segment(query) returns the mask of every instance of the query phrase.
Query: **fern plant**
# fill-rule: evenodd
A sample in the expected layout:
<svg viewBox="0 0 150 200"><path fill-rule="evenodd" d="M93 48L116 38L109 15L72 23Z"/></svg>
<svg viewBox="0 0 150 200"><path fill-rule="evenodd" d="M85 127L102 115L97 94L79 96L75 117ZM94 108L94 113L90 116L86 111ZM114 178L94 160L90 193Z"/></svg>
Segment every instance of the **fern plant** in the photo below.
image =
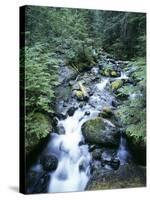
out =
<svg viewBox="0 0 150 200"><path fill-rule="evenodd" d="M126 126L126 130L127 136L131 137L137 143L141 141L145 142L146 140L146 67L145 62L143 58L141 58L136 61L132 62L132 65L134 65L135 69L131 76L134 80L136 84L135 86L131 85L128 84L119 89L118 91L120 95L127 95L128 99L124 101L122 105L119 106L118 111L117 111L124 126Z"/></svg>
<svg viewBox="0 0 150 200"><path fill-rule="evenodd" d="M47 44L44 45L39 43L32 47L25 47L24 51L21 58L21 62L25 65L25 106L26 110L25 121L26 143L26 152L30 152L39 142L43 138L47 136L50 132L52 130L51 121L49 117L49 114L54 112L55 94L55 88L58 84L58 78L57 71L59 60L54 57L49 53L49 49Z"/></svg>

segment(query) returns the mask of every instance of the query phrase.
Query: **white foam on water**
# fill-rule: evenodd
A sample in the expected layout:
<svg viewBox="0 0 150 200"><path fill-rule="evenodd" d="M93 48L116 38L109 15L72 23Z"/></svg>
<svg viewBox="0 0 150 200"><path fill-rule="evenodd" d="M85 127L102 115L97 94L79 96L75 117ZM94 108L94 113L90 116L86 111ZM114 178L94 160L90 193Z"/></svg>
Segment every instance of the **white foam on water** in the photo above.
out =
<svg viewBox="0 0 150 200"><path fill-rule="evenodd" d="M81 127L83 123L92 117L92 118L98 114L97 112L91 112L90 116L85 116L85 111L79 109L77 110L76 110L73 116L69 116L64 120L59 121L63 126L65 130L65 134L53 138L51 142L51 144L56 147L54 148L60 149L60 156L58 166L56 170L51 174L51 179L49 185L49 192L63 192L82 191L84 190L89 179L90 175L90 166L89 168L91 157L87 145L83 145L79 146L79 142L84 141L81 130Z"/></svg>
<svg viewBox="0 0 150 200"><path fill-rule="evenodd" d="M104 78L100 83L96 84L96 88L101 91L104 89L109 81L109 79L108 78Z"/></svg>
<svg viewBox="0 0 150 200"><path fill-rule="evenodd" d="M121 76L114 79L117 79L115 80L125 79L129 79L129 78L126 74L125 72L121 72Z"/></svg>

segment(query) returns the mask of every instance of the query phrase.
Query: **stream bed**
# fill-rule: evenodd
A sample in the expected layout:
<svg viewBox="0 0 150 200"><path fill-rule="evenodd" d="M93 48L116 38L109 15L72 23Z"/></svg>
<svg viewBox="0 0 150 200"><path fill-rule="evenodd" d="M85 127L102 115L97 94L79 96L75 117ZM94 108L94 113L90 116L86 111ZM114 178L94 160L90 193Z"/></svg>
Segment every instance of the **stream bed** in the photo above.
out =
<svg viewBox="0 0 150 200"><path fill-rule="evenodd" d="M56 126L53 133L51 133L41 153L37 157L36 162L31 166L27 172L27 193L56 192L70 192L99 189L107 189L111 188L124 187L122 184L120 187L120 181L124 181L125 178L129 184L129 169L134 171L135 176L131 177L133 181L132 187L134 184L134 177L140 180L144 169L138 168L134 163L134 159L128 145L124 131L120 124L119 120L114 114L119 104L114 93L111 89L112 82L119 80L126 81L129 79L128 74L119 68L117 77L107 77L99 74L100 67L93 67L90 72L84 72L73 80L66 81L58 88L58 96L56 104L57 115L55 116ZM114 177L115 184L110 185L114 176L118 177L117 181ZM67 98L63 96L68 88L71 88L67 94ZM145 185L145 178L142 177L142 184ZM95 123L96 131L93 127L92 123ZM128 188L131 185L126 184Z"/></svg>

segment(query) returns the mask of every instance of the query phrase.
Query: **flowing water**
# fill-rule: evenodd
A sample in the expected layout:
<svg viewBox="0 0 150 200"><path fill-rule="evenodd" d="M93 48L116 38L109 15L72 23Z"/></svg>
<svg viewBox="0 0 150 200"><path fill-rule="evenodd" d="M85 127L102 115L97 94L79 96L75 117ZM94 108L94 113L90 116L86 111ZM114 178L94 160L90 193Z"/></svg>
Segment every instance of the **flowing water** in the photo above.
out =
<svg viewBox="0 0 150 200"><path fill-rule="evenodd" d="M114 79L120 80L118 79L129 79L129 78L126 74L125 72L121 72L121 76Z"/></svg>
<svg viewBox="0 0 150 200"><path fill-rule="evenodd" d="M131 159L131 155L130 154L127 146L127 142L125 136L124 137L121 133L120 142L120 143L117 155L118 155L120 162L121 166L122 165L126 163Z"/></svg>
<svg viewBox="0 0 150 200"><path fill-rule="evenodd" d="M65 120L59 121L59 125L62 124L65 130L65 134L64 135L60 135L54 134L54 136L50 143L51 148L55 151L59 152L59 163L57 168L56 171L51 174L51 180L49 186L49 192L55 192L78 191L83 191L89 179L90 175L90 162L91 158L88 149L88 145L84 144L84 139L82 135L81 128L81 127L83 123L91 118L94 118L97 114L98 113L91 110L89 116L85 115L85 113L87 110L86 108L84 109L80 109L76 110L73 116L68 116ZM84 145L79 145L82 141Z"/></svg>
<svg viewBox="0 0 150 200"><path fill-rule="evenodd" d="M93 94L90 98L88 103L81 108L80 107L74 112L73 116L67 116L67 118L63 120L58 120L58 126L64 127L64 134L52 133L50 140L47 146L43 152L48 153L55 155L58 159L58 164L57 169L53 172L49 172L51 178L48 185L48 192L63 192L82 191L84 190L90 178L90 170L91 156L89 152L89 147L85 143L81 128L84 123L88 120L93 119L97 117L104 105L110 105L113 98L111 94L105 89L109 83L109 78L103 78L101 82L97 83L93 86L95 89ZM120 145L118 151L118 156L122 165L125 163L128 157L128 151L126 147L126 143L125 139L121 135ZM106 119L103 120L110 126L115 127L113 123ZM41 166L38 164L31 168L33 168L39 171ZM120 78L127 78L125 74L121 74ZM96 107L92 106L93 102Z"/></svg>

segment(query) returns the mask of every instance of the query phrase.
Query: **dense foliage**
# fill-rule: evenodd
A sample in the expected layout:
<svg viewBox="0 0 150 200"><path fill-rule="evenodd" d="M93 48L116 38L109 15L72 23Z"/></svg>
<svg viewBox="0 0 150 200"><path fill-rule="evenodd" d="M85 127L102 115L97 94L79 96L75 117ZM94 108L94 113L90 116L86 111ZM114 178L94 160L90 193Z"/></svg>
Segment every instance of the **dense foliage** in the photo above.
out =
<svg viewBox="0 0 150 200"><path fill-rule="evenodd" d="M134 86L130 84L123 87L119 89L119 95L122 95L128 97L124 102L119 108L119 114L123 123L126 127L126 131L127 135L132 137L135 143L140 141L145 142L146 140L146 68L145 59L138 59L137 61L132 62L133 67L134 65L134 70L132 71L130 75L137 85Z"/></svg>
<svg viewBox="0 0 150 200"><path fill-rule="evenodd" d="M146 27L146 15L141 13L118 12L110 11L100 11L102 12L96 11L90 11L91 15L92 31L92 35L95 39L97 44L104 48L107 52L112 53L119 58L126 59L131 58L135 56L141 56L145 55L146 46L146 42L145 38L146 32L145 25Z"/></svg>
<svg viewBox="0 0 150 200"><path fill-rule="evenodd" d="M145 56L146 15L141 13L117 12L109 11L87 10L60 8L55 8L32 6L26 6L25 11L25 32L20 34L25 34L25 47L23 51L25 62L25 69L26 73L25 80L26 84L25 88L26 92L26 143L27 149L34 145L32 145L33 140L36 140L35 144L38 143L39 139L46 136L51 131L51 126L49 114L53 112L55 101L55 88L57 85L57 71L60 58L79 72L88 69L88 67L97 63L98 53L100 49L104 49L107 52L112 54L119 59L127 59ZM142 135L145 131L145 111L144 107L145 97L145 67L144 67L135 63L135 70L132 74L132 78L136 80L137 84L133 87L126 85L119 91L126 94L133 93L138 95L138 98L126 101L120 109L123 123L128 126L127 130L128 134L133 135L137 138L146 137ZM143 96L139 96L139 87Z"/></svg>
<svg viewBox="0 0 150 200"><path fill-rule="evenodd" d="M24 59L25 69L25 91L26 91L25 95L26 117L26 145L27 151L28 147L32 146L32 143L36 144L40 138L46 137L51 129L51 124L47 114L53 113L53 104L55 97L54 87L58 84L57 79L57 66L58 62L56 59L52 58L46 46L39 43L33 46L35 47L25 47L23 52L25 60Z"/></svg>

